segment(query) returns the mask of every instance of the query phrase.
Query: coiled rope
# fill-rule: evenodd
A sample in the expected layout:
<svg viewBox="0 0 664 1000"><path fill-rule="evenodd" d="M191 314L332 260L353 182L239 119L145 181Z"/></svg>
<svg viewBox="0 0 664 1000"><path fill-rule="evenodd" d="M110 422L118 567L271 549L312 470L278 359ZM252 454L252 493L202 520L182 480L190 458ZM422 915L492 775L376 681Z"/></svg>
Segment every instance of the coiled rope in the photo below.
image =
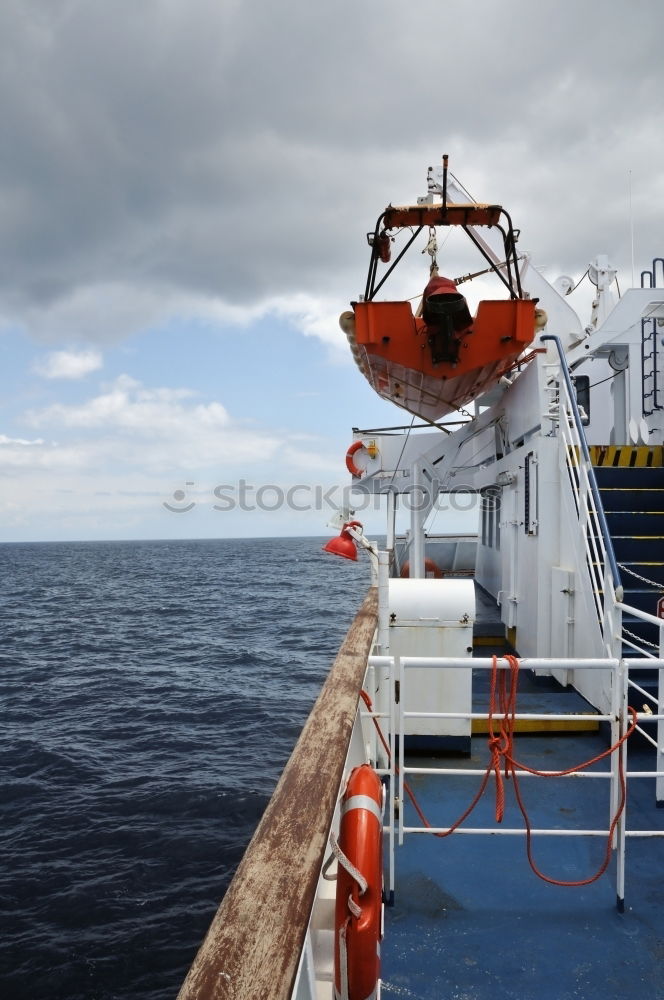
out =
<svg viewBox="0 0 664 1000"><path fill-rule="evenodd" d="M632 721L625 733L609 748L583 763L556 772L544 771L529 767L514 757L514 740L519 672L519 659L510 655L504 657L510 666L508 670L498 670L498 657L494 655L492 661L488 729L489 760L477 791L467 808L447 830L432 834L440 838L448 837L460 827L477 806L485 791L492 775L494 779L496 802L495 814L496 822L502 822L505 808L505 780L512 780L516 800L524 821L526 834L526 852L529 865L536 876L549 884L566 887L582 887L597 881L606 871L610 862L613 836L626 802L626 785L622 756L619 755L618 772L620 791L619 801L608 831L603 861L595 873L584 879L571 881L559 880L542 872L535 862L532 849L532 826L521 792L517 770L525 771L532 775L545 778L563 777L582 771L618 751L635 730L637 723L637 712L628 705ZM424 814L409 784L404 779L404 788L422 823L427 829L431 829L431 824ZM375 716L373 721L382 744L390 761L392 753ZM373 707L368 693L362 690L361 697L371 712ZM395 773L399 775L399 768L395 763Z"/></svg>

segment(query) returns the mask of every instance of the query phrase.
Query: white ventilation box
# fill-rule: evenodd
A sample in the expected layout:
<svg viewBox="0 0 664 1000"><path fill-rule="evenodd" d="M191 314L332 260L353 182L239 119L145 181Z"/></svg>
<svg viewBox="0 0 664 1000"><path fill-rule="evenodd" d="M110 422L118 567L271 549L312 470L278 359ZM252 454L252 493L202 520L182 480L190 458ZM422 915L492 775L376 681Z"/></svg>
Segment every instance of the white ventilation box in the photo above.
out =
<svg viewBox="0 0 664 1000"><path fill-rule="evenodd" d="M452 657L472 657L475 594L472 579L389 579L390 656ZM408 667L404 674L404 686L400 693L406 712L423 712L470 713L472 709L472 668L466 669L447 669L423 667ZM470 747L471 723L469 719L406 718L404 731L407 749L426 750L444 749L468 751Z"/></svg>

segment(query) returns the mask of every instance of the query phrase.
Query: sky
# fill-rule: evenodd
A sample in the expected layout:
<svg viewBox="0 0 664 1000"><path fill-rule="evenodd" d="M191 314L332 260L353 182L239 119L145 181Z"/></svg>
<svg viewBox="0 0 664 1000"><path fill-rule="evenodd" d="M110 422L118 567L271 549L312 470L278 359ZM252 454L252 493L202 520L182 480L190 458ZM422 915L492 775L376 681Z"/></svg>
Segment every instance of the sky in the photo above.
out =
<svg viewBox="0 0 664 1000"><path fill-rule="evenodd" d="M366 238L382 208L426 194L426 169L448 153L452 170L477 200L503 203L521 232L519 245L550 280L566 273L578 281L596 253L609 254L624 288L664 250L664 138L662 38L664 7L659 0L499 0L331 0L326 4L287 0L2 0L0 7L0 379L0 541L323 535L348 482L344 459L354 428L404 424L404 414L376 396L353 364L337 319L364 287L368 257ZM428 259L416 253L409 295L425 286ZM463 255L451 239L440 269L455 274ZM440 512L435 530L459 530L463 515ZM367 528L378 531L383 519L367 510Z"/></svg>

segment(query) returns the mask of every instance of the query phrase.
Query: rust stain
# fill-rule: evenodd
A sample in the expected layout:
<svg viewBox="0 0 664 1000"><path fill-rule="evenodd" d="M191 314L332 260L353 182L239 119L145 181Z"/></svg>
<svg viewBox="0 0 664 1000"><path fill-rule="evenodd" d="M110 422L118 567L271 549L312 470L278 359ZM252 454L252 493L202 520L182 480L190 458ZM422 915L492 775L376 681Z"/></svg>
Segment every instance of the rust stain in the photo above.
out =
<svg viewBox="0 0 664 1000"><path fill-rule="evenodd" d="M451 225L466 226L491 226L499 224L502 206L476 203L462 204L448 203L445 208L439 204L411 206L390 206L385 210L384 223L385 230L414 226L447 226Z"/></svg>
<svg viewBox="0 0 664 1000"><path fill-rule="evenodd" d="M262 818L184 982L177 1000L249 1000L259 996L279 1000L290 999L324 853L366 664L376 626L378 598L376 589L371 587L342 644L328 676Z"/></svg>

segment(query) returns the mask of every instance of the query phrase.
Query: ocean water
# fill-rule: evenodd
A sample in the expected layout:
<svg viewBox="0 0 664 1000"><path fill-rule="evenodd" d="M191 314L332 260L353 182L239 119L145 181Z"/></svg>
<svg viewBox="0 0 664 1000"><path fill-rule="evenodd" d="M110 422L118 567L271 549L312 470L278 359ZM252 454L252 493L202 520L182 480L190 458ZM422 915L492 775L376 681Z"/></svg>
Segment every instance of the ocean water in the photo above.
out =
<svg viewBox="0 0 664 1000"><path fill-rule="evenodd" d="M322 554L320 538L291 539L25 544L0 545L2 636L0 651L0 994L5 1000L149 1000L174 998L267 802L370 579L366 558L356 564Z"/></svg>

